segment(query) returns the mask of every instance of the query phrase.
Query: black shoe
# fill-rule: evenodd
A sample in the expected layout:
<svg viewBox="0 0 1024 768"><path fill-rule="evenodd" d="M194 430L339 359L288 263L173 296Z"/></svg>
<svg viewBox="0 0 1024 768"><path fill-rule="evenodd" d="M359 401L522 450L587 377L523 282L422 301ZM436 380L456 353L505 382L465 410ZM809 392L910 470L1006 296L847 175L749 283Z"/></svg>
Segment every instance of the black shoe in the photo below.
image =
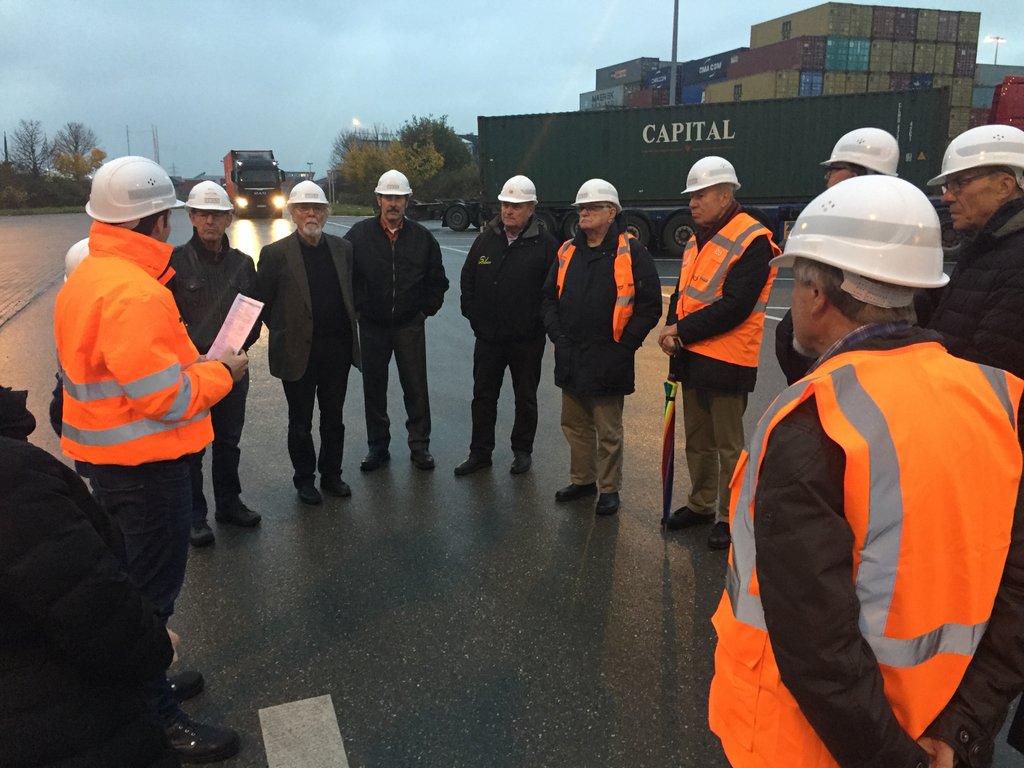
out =
<svg viewBox="0 0 1024 768"><path fill-rule="evenodd" d="M259 524L261 520L261 515L250 509L240 500L236 500L231 506L216 512L215 517L218 523L222 523L244 527L253 527Z"/></svg>
<svg viewBox="0 0 1024 768"><path fill-rule="evenodd" d="M192 546L197 547L207 546L214 543L215 539L213 531L205 519L201 521L192 523L190 531L190 542Z"/></svg>
<svg viewBox="0 0 1024 768"><path fill-rule="evenodd" d="M729 548L731 544L731 537L729 525L726 521L719 521L714 524L709 534L707 543L709 548L713 550L724 550Z"/></svg>
<svg viewBox="0 0 1024 768"><path fill-rule="evenodd" d="M205 680L200 672L192 670L187 670L173 675L167 675L167 679L171 687L172 694L178 702L185 701L194 697L203 691L205 686Z"/></svg>
<svg viewBox="0 0 1024 768"><path fill-rule="evenodd" d="M322 497L320 493L316 488L312 480L299 485L297 489L299 498L302 502L308 505L318 505L322 503Z"/></svg>
<svg viewBox="0 0 1024 768"><path fill-rule="evenodd" d="M454 468L454 474L457 476L463 476L471 474L481 469L492 466L492 461L490 455L469 453L471 454L461 463Z"/></svg>
<svg viewBox="0 0 1024 768"><path fill-rule="evenodd" d="M364 472L371 472L380 468L389 463L390 459L390 452L386 451L371 451L364 457L360 465L360 470Z"/></svg>
<svg viewBox="0 0 1024 768"><path fill-rule="evenodd" d="M609 493L601 493L595 508L595 513L602 516L613 515L618 511L620 505L620 501L618 492L613 492Z"/></svg>
<svg viewBox="0 0 1024 768"><path fill-rule="evenodd" d="M174 750L183 762L194 763L203 763L216 762L228 759L238 753L240 745L238 733L229 728L201 723L194 720L183 712L179 711L168 721L164 722L164 731Z"/></svg>
<svg viewBox="0 0 1024 768"><path fill-rule="evenodd" d="M583 485L571 484L555 492L555 498L556 502L568 502L597 494L597 487L595 482Z"/></svg>
<svg viewBox="0 0 1024 768"><path fill-rule="evenodd" d="M665 527L669 530L678 530L694 526L713 522L715 517L714 514L701 514L695 512L687 506L682 506L671 514L665 523Z"/></svg>
<svg viewBox="0 0 1024 768"><path fill-rule="evenodd" d="M433 457L427 449L416 449L411 452L410 457L411 461L418 469L427 471L435 469L435 462Z"/></svg>
<svg viewBox="0 0 1024 768"><path fill-rule="evenodd" d="M523 451L514 451L514 459L510 469L510 473L515 475L527 472L532 467L532 458L530 453Z"/></svg>
<svg viewBox="0 0 1024 768"><path fill-rule="evenodd" d="M340 498L346 498L351 496L351 489L349 485L339 477L322 477L321 482L321 489L329 495Z"/></svg>

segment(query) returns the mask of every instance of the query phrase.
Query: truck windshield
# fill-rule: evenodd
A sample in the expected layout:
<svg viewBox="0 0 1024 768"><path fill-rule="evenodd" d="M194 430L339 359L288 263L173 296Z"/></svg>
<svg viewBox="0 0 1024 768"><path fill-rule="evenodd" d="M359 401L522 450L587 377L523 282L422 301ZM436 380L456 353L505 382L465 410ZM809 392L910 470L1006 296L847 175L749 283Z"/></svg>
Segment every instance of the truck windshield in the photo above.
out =
<svg viewBox="0 0 1024 768"><path fill-rule="evenodd" d="M240 171L239 176L239 183L251 186L263 185L266 186L277 186L280 182L280 176L278 170L266 169L264 170L254 169Z"/></svg>

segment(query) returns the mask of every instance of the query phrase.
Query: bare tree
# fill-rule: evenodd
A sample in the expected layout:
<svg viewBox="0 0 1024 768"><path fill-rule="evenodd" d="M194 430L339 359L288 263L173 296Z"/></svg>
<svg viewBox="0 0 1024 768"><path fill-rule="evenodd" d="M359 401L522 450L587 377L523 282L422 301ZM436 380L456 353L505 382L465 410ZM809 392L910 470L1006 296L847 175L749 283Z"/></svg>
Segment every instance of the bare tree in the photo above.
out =
<svg viewBox="0 0 1024 768"><path fill-rule="evenodd" d="M54 153L61 153L74 156L87 157L93 148L98 147L99 140L93 130L82 123L70 121L61 128L54 137L51 146Z"/></svg>
<svg viewBox="0 0 1024 768"><path fill-rule="evenodd" d="M15 163L25 171L38 177L46 167L52 155L51 148L42 129L40 121L34 120L21 120L18 127L13 134L14 147L13 154Z"/></svg>

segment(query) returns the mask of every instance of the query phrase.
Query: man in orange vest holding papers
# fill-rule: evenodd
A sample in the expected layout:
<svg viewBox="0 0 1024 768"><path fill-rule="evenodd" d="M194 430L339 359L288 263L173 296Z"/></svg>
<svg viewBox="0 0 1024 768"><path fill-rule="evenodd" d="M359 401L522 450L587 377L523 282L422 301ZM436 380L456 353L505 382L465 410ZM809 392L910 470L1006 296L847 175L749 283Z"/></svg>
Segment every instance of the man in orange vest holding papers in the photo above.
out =
<svg viewBox="0 0 1024 768"><path fill-rule="evenodd" d="M793 268L792 310L797 348L816 360L807 375L780 394L761 419L739 463L731 491L732 542L724 594L713 620L718 638L708 720L734 768L865 766L933 766L990 765L994 738L1024 677L1024 512L1020 511L1021 456L1016 422L1024 381L1002 370L952 357L937 333L914 326L914 290L944 286L940 226L933 206L917 188L897 178L867 176L851 179L824 192L801 213L781 257L772 265Z"/></svg>
<svg viewBox="0 0 1024 768"><path fill-rule="evenodd" d="M62 449L70 458L89 464L92 487L105 510L117 521L124 536L129 575L166 625L185 577L192 507L189 456L204 449L214 438L209 411L247 371L248 357L229 351L218 360L203 360L189 338L172 295L165 285L175 272L170 266L171 247L168 243L171 209L181 206L167 173L152 160L128 155L105 164L95 174L86 211L94 219L89 236L89 256L73 271L56 299L55 337L63 373ZM160 718L175 750L184 760L208 762L227 758L238 752L239 736L231 729L195 722L179 708L176 700L200 692L204 681L193 672L176 690L164 674L146 683L143 693Z"/></svg>
<svg viewBox="0 0 1024 768"><path fill-rule="evenodd" d="M754 389L766 307L775 273L768 261L780 252L771 239L771 233L737 204L733 193L741 187L732 165L723 158L712 156L698 160L688 172L686 188L694 221L700 228L684 249L679 283L659 338L662 349L672 357L671 371L681 386L686 458L692 486L687 503L667 518L666 527L671 531L714 521L707 543L711 549L727 549L730 541L728 521L728 485L743 445L743 417L749 393Z"/></svg>

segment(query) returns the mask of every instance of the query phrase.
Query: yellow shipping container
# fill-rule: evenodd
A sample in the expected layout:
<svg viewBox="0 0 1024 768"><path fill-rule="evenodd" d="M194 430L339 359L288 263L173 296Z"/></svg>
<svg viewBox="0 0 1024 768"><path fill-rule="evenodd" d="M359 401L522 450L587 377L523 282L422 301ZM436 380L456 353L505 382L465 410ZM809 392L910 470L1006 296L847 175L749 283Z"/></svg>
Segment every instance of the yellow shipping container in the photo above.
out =
<svg viewBox="0 0 1024 768"><path fill-rule="evenodd" d="M939 10L918 9L917 41L936 41L938 32L938 22ZM923 73L926 70L918 70Z"/></svg>
<svg viewBox="0 0 1024 768"><path fill-rule="evenodd" d="M952 80L950 100L951 107L957 108L964 107L969 107L972 105L974 84L973 78L967 77L954 77Z"/></svg>
<svg viewBox="0 0 1024 768"><path fill-rule="evenodd" d="M870 92L882 92L890 90L890 75L888 72L880 73L873 72L868 74L867 89Z"/></svg>
<svg viewBox="0 0 1024 768"><path fill-rule="evenodd" d="M948 138L952 139L969 129L971 108L969 107L952 107L950 110L949 129Z"/></svg>
<svg viewBox="0 0 1024 768"><path fill-rule="evenodd" d="M957 47L955 43L937 43L935 47L935 63L933 71L935 75L952 75L956 58L956 49Z"/></svg>
<svg viewBox="0 0 1024 768"><path fill-rule="evenodd" d="M936 44L932 42L916 42L914 50L914 60L912 72L925 74L934 72L936 53Z"/></svg>
<svg viewBox="0 0 1024 768"><path fill-rule="evenodd" d="M845 93L864 93L867 89L868 73L851 72L847 74L847 80Z"/></svg>
<svg viewBox="0 0 1024 768"><path fill-rule="evenodd" d="M800 71L794 70L782 70L776 72L776 79L775 98L797 98L800 94L800 79L801 75Z"/></svg>
<svg viewBox="0 0 1024 768"><path fill-rule="evenodd" d="M893 42L887 40L875 39L871 41L870 59L869 68L871 72L884 72L887 74L892 71L892 64Z"/></svg>
<svg viewBox="0 0 1024 768"><path fill-rule="evenodd" d="M848 73L844 72L826 72L824 76L823 95L833 95L846 93Z"/></svg>
<svg viewBox="0 0 1024 768"><path fill-rule="evenodd" d="M869 5L851 5L850 37L868 38L872 37L873 12L873 6Z"/></svg>
<svg viewBox="0 0 1024 768"><path fill-rule="evenodd" d="M977 44L980 30L980 18L981 14L978 12L965 12L960 12L957 41L962 44Z"/></svg>
<svg viewBox="0 0 1024 768"><path fill-rule="evenodd" d="M751 26L750 48L758 48L802 36L825 36L834 35L849 36L850 18L849 4L833 3L826 3L821 5ZM836 27L845 26L845 31L836 31Z"/></svg>
<svg viewBox="0 0 1024 768"><path fill-rule="evenodd" d="M909 73L914 72L914 61L915 43L907 41L894 41L891 66L891 72L902 73Z"/></svg>

